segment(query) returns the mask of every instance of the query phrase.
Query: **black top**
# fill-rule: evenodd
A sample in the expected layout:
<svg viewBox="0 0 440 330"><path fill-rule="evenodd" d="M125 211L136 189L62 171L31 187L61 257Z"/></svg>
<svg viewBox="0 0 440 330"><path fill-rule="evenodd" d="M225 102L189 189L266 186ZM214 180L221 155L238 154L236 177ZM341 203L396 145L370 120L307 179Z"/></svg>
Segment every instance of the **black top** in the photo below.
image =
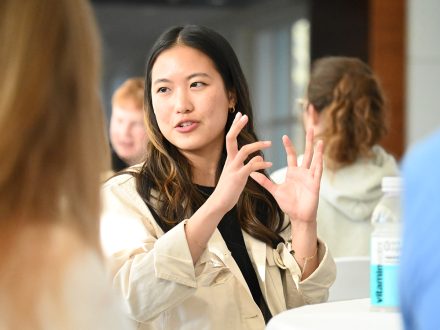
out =
<svg viewBox="0 0 440 330"><path fill-rule="evenodd" d="M116 153L113 149L112 147L111 150L111 161L112 169L114 172L118 172L130 166L124 162Z"/></svg>
<svg viewBox="0 0 440 330"><path fill-rule="evenodd" d="M226 244L244 277L254 300L261 310L266 322L272 317L266 304L259 285L257 276L252 264L246 248L240 224L238 220L236 207L235 207L227 213L224 216L217 227L226 243ZM213 187L198 186L197 187L207 199L211 195L214 189Z"/></svg>

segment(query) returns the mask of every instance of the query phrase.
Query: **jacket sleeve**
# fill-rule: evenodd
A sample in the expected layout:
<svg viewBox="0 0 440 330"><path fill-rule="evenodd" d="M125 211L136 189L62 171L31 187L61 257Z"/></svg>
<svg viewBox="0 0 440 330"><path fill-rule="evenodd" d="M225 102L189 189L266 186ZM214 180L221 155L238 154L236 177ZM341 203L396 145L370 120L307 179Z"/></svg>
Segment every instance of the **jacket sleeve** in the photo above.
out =
<svg viewBox="0 0 440 330"><path fill-rule="evenodd" d="M273 254L275 264L284 271L281 272L284 289L286 304L287 309L304 305L324 302L328 300L329 289L335 280L336 276L336 266L334 261L326 244L318 238L318 247L317 256L319 260L318 268L306 279L301 282L301 271L299 266L294 258L291 254L291 234L290 225L281 234L287 243L279 243Z"/></svg>
<svg viewBox="0 0 440 330"><path fill-rule="evenodd" d="M104 252L108 258L114 277L112 282L123 298L128 314L138 322L144 322L152 320L162 312L177 305L195 293L197 287L210 286L223 276L227 268L220 260L214 261L216 257L206 250L194 266L184 231L185 220L164 234L155 221L150 211L135 190L135 179L129 175L121 175L112 179L104 185L102 193L103 197L103 213L101 223L101 241Z"/></svg>

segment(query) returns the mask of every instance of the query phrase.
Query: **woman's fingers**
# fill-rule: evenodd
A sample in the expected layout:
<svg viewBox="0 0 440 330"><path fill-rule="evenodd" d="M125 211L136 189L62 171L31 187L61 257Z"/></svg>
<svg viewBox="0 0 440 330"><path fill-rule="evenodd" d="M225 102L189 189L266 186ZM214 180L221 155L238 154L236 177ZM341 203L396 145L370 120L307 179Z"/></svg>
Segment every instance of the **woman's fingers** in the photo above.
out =
<svg viewBox="0 0 440 330"><path fill-rule="evenodd" d="M257 151L265 149L271 146L271 141L258 141L242 146L240 149L235 160L241 164L253 153L257 152Z"/></svg>
<svg viewBox="0 0 440 330"><path fill-rule="evenodd" d="M286 134L282 138L283 144L286 152L287 158L287 163L288 167L293 166L297 166L297 157L295 149L291 141Z"/></svg>
<svg viewBox="0 0 440 330"><path fill-rule="evenodd" d="M243 169L247 174L248 175L253 172L266 169L271 167L272 166L272 162L268 162L264 160L262 156L254 156L244 167L243 165Z"/></svg>
<svg viewBox="0 0 440 330"><path fill-rule="evenodd" d="M313 142L314 132L313 128L309 128L306 133L306 138L304 155L301 167L305 168L309 168L310 167L313 156Z"/></svg>
<svg viewBox="0 0 440 330"><path fill-rule="evenodd" d="M276 184L275 184L263 174L258 172L252 172L250 175L254 180L273 195L274 195L274 191L276 187Z"/></svg>
<svg viewBox="0 0 440 330"><path fill-rule="evenodd" d="M228 156L233 157L237 154L238 150L237 138L240 132L244 127L248 121L248 116L246 115L243 116L240 112L238 112L235 117L233 123L232 123L230 128L226 135L226 148Z"/></svg>

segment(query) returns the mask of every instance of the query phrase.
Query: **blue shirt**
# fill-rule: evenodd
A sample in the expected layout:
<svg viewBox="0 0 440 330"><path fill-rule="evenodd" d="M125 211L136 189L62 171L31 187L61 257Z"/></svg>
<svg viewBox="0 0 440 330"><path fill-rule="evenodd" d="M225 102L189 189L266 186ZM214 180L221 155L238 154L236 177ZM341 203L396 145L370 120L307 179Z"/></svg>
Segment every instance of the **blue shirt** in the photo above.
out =
<svg viewBox="0 0 440 330"><path fill-rule="evenodd" d="M400 287L400 301L405 330L417 330L440 329L440 196L440 130L433 135L412 148L405 158L403 165L404 192L403 197L403 216L404 220L403 241L401 260Z"/></svg>

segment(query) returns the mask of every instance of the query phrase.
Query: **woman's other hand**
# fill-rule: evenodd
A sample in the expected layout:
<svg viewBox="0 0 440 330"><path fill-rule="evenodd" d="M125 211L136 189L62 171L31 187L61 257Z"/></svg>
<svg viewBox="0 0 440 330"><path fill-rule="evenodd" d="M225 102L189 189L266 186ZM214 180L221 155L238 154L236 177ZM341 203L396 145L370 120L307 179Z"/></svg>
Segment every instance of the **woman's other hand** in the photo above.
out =
<svg viewBox="0 0 440 330"><path fill-rule="evenodd" d="M285 134L282 139L287 155L287 170L284 182L280 184L276 184L262 174L257 172L251 173L251 177L271 193L280 207L290 218L291 222L311 222L316 221L316 216L319 198L320 181L323 168L323 142L319 140L313 149L313 129L308 129L306 136L306 141L304 157L302 164L298 167L296 151L292 143Z"/></svg>

